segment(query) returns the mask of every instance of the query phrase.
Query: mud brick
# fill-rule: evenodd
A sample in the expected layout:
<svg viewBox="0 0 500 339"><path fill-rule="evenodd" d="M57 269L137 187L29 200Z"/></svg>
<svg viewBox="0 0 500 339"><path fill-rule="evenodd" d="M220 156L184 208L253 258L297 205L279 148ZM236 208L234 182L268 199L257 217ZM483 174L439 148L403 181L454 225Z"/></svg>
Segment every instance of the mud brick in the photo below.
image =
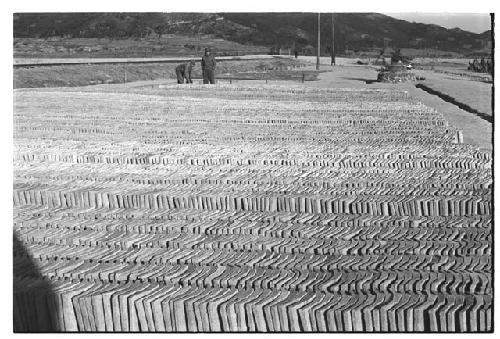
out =
<svg viewBox="0 0 500 339"><path fill-rule="evenodd" d="M14 231L38 266L39 279L29 272L28 256L15 249L15 266L21 270L15 279L14 329L60 328L69 331L158 331L162 332L275 331L455 332L460 331L483 332L491 329L491 154L454 141L455 132L439 114L397 89L325 89L269 85L220 85L212 87L194 85L190 88L166 85L154 101L142 99L143 88L134 88L123 102L123 93L106 92L106 104L89 92L68 92L63 95L23 91L14 93L27 103L16 107L14 170ZM114 106L83 118L68 103L91 107ZM44 279L52 283L55 294L35 292ZM33 108L49 96L58 110ZM148 115L136 113L146 108Z"/></svg>

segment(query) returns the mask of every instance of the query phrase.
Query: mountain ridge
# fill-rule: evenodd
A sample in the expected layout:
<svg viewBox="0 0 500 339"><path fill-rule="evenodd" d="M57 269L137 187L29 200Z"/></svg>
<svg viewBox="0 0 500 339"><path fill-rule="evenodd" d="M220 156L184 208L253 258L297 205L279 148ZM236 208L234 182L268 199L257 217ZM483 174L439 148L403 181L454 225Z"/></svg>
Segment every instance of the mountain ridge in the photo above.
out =
<svg viewBox="0 0 500 339"><path fill-rule="evenodd" d="M188 35L211 34L219 38L245 44L298 49L312 48L316 45L317 25L317 13L287 13L278 13L14 13L14 38L32 37L41 38L60 36L79 38L118 38L162 36L164 34L184 34ZM470 53L480 51L489 51L492 32L487 31L479 34L455 28L449 29L436 25L423 24L397 19L380 13L321 13L321 33L322 53L331 47L331 28L332 16L335 23L335 49L340 53L378 49L388 46L400 48L432 48L447 51Z"/></svg>

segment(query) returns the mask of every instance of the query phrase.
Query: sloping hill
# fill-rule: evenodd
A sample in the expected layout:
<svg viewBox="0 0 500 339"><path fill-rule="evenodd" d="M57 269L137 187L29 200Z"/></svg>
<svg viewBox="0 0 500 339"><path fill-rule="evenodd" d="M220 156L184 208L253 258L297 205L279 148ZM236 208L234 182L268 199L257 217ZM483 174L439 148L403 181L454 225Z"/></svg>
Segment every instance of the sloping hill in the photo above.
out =
<svg viewBox="0 0 500 339"><path fill-rule="evenodd" d="M477 34L461 30L451 30L435 25L412 23L376 13L335 13L333 17L336 27L335 33L336 49L341 51L346 49L365 49L384 46L384 40L388 41L389 45L400 47L425 48L433 48L455 52L470 51L482 48L491 37L490 35ZM317 14L311 13L255 13L248 14L228 13L223 16L229 20L247 26L252 25L262 36L257 43L269 43L276 40L291 43L296 42L314 44L317 26ZM331 44L331 24L332 18L331 14L323 14L321 22L321 39L324 46Z"/></svg>
<svg viewBox="0 0 500 339"><path fill-rule="evenodd" d="M317 25L317 14L313 13L42 13L23 13L14 15L14 37L42 37L61 36L85 38L106 37L115 38L157 36L165 34L212 34L219 38L246 44L302 48L309 45L315 45ZM448 51L467 53L485 49L491 39L491 33L476 34L458 29L447 29L441 26L407 22L377 13L336 13L332 16L336 24L335 37L336 50L340 52L347 50L367 50L388 45L403 48L431 48ZM322 44L326 50L331 44L331 27L332 15L324 13L321 22Z"/></svg>

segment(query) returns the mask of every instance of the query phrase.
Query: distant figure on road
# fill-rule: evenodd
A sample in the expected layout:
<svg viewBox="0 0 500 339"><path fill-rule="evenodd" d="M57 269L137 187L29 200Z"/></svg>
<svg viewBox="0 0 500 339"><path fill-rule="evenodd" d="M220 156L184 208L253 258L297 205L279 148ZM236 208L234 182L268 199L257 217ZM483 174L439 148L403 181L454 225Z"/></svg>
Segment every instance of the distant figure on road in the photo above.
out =
<svg viewBox="0 0 500 339"><path fill-rule="evenodd" d="M203 82L205 84L215 84L215 75L216 61L209 48L205 48L205 55L202 57L201 66L202 64Z"/></svg>
<svg viewBox="0 0 500 339"><path fill-rule="evenodd" d="M474 59L472 64L473 70L474 71L476 71L477 72L479 68L479 63L477 59Z"/></svg>
<svg viewBox="0 0 500 339"><path fill-rule="evenodd" d="M295 58L298 58L299 53L297 52L299 51L295 50L294 53Z"/></svg>
<svg viewBox="0 0 500 339"><path fill-rule="evenodd" d="M329 50L331 58L331 66L335 66L336 65L335 54L335 50L334 48L329 46Z"/></svg>
<svg viewBox="0 0 500 339"><path fill-rule="evenodd" d="M492 60L493 59L489 58L486 63L487 73L491 74L493 73Z"/></svg>
<svg viewBox="0 0 500 339"><path fill-rule="evenodd" d="M182 84L184 83L184 79L186 79L186 83L192 83L191 76L192 69L196 63L194 62L196 61L192 60L188 63L179 65L175 68L177 78L177 82L178 84Z"/></svg>

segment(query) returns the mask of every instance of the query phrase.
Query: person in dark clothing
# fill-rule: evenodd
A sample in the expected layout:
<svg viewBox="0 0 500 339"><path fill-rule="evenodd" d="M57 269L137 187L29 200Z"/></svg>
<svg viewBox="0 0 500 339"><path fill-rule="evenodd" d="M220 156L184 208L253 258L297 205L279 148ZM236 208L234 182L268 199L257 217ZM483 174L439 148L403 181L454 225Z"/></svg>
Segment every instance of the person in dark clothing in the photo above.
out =
<svg viewBox="0 0 500 339"><path fill-rule="evenodd" d="M493 60L489 58L486 63L486 67L487 73L492 74L493 72L492 61Z"/></svg>
<svg viewBox="0 0 500 339"><path fill-rule="evenodd" d="M479 63L477 59L474 59L472 65L473 71L478 72L479 70Z"/></svg>
<svg viewBox="0 0 500 339"><path fill-rule="evenodd" d="M331 46L329 46L328 49L330 53L331 59L331 66L335 66L336 65L335 54L335 49Z"/></svg>
<svg viewBox="0 0 500 339"><path fill-rule="evenodd" d="M215 84L215 77L216 61L209 48L205 48L205 55L202 57L201 66L202 64L203 82L205 84Z"/></svg>
<svg viewBox="0 0 500 339"><path fill-rule="evenodd" d="M295 58L298 58L299 53L298 52L296 49L294 52Z"/></svg>
<svg viewBox="0 0 500 339"><path fill-rule="evenodd" d="M196 61L192 60L188 63L179 65L175 68L177 78L177 82L178 84L182 84L184 83L184 79L186 79L186 83L192 83L191 76L192 69L196 63L194 62Z"/></svg>
<svg viewBox="0 0 500 339"><path fill-rule="evenodd" d="M391 54L391 63L395 63L394 64L399 62L403 62L403 58L401 52L402 51L398 48L392 53Z"/></svg>

